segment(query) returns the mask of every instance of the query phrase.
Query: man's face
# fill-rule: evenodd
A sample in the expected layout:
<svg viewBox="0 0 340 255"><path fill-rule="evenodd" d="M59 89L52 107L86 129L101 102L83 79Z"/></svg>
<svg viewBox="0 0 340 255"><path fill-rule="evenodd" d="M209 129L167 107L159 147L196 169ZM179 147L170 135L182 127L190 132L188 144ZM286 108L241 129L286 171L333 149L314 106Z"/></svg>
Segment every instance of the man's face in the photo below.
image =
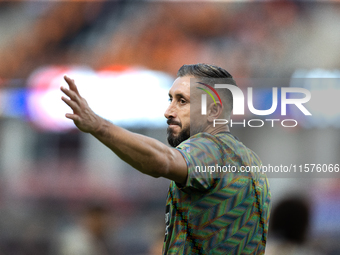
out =
<svg viewBox="0 0 340 255"><path fill-rule="evenodd" d="M169 92L169 98L170 104L164 114L167 119L168 127L167 132L168 136L167 139L169 143L172 147L175 147L190 137L190 78L194 78L189 76L183 76L185 77L180 77L175 80ZM198 125L191 133L192 135L199 132L203 131L202 125ZM196 95L192 93L191 99L194 99Z"/></svg>

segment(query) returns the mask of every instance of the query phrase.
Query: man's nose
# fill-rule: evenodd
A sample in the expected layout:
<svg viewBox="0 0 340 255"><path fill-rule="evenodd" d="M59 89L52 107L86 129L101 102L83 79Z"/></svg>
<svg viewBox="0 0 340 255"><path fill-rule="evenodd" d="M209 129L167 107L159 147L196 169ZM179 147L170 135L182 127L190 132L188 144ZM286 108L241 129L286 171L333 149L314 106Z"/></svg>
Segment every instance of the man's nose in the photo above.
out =
<svg viewBox="0 0 340 255"><path fill-rule="evenodd" d="M164 114L165 118L169 119L170 118L174 118L176 117L176 113L175 108L173 104L174 103L171 103L166 110Z"/></svg>

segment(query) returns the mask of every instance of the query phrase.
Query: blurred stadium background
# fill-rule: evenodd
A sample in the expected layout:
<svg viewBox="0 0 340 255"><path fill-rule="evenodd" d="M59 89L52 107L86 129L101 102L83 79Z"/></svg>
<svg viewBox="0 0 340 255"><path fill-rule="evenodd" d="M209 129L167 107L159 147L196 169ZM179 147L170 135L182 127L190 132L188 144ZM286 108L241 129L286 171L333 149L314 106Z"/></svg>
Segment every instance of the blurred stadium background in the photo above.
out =
<svg viewBox="0 0 340 255"><path fill-rule="evenodd" d="M164 232L164 207L169 181L145 176L132 169L89 135L78 132L63 116L68 110L60 99L59 85L64 85L62 77L65 73L74 78L93 109L101 115L133 131L153 137L166 143L166 125L163 113L167 105L167 93L180 65L196 63L210 63L222 66L234 76L241 88L245 86L242 80L260 78L272 81L258 86L258 91L268 92L273 87L290 86L293 79L331 78L336 82L315 84L305 87L319 92L318 100L311 100L312 117L308 119L289 113L300 123L296 128L270 127L254 128L235 126L231 131L260 156L265 164L282 165L314 163L327 164L340 164L340 86L337 81L340 76L340 5L335 2L284 1L268 2L220 2L134 1L118 0L114 1L0 1L0 254L26 255L31 254L67 254L85 239L76 238L80 231L91 225L88 215L94 215L94 222L101 221L106 236L100 240L109 251L95 254L160 254L159 244ZM336 178L322 178L317 173L296 178L270 178L273 208L283 199L292 196L301 197L310 204L311 220L306 245L323 254L340 254L340 181ZM272 102L259 97L259 106L264 107ZM77 234L69 235L77 230Z"/></svg>

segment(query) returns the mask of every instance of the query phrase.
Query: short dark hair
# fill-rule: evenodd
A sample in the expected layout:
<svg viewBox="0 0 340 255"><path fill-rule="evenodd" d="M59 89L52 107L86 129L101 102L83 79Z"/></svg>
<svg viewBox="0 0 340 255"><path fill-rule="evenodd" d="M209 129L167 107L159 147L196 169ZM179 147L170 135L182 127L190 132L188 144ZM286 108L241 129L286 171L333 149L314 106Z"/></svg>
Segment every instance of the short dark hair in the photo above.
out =
<svg viewBox="0 0 340 255"><path fill-rule="evenodd" d="M228 78L232 79L233 78L231 74L224 69L220 67L214 65L198 63L198 64L187 65L183 65L178 71L177 76L180 77L191 75L197 78Z"/></svg>
<svg viewBox="0 0 340 255"><path fill-rule="evenodd" d="M221 83L219 79L224 79L227 84L231 84L237 86L235 81L230 73L224 69L218 66L209 64L197 63L199 64L184 65L177 71L177 77L192 76L199 79L203 82L208 84L214 87L214 84ZM232 94L229 89L216 89L220 95L222 95L226 102L226 111L229 117L233 108L233 98Z"/></svg>

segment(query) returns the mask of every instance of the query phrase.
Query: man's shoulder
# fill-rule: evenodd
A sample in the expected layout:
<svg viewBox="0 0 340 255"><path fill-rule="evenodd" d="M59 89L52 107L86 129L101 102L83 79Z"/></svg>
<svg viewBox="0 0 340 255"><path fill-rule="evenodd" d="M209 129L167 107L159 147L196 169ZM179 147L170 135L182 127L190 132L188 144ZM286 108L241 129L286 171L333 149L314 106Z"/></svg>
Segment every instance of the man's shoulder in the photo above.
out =
<svg viewBox="0 0 340 255"><path fill-rule="evenodd" d="M246 146L235 136L229 132L222 132L215 135L209 134L211 133L202 132L194 135L176 147L182 154L189 155L195 158L205 158L205 156L213 157L216 160L222 160L224 164L249 165L261 165L262 163L258 155L252 150Z"/></svg>
<svg viewBox="0 0 340 255"><path fill-rule="evenodd" d="M242 157L244 161L251 165L259 165L263 164L259 156L251 149L245 145L235 136L228 132L229 133L224 132L226 133L220 133L216 135L223 142L227 148L231 149L235 155L238 155Z"/></svg>
<svg viewBox="0 0 340 255"><path fill-rule="evenodd" d="M191 144L196 144L203 143L205 144L214 143L218 144L225 143L228 141L233 142L239 142L238 138L237 138L230 133L228 132L219 133L215 135L205 132L201 132L191 136L186 140L176 147L176 148L181 149L181 148Z"/></svg>
<svg viewBox="0 0 340 255"><path fill-rule="evenodd" d="M200 148L204 149L210 146L218 147L223 150L227 149L231 150L236 153L244 153L249 154L259 159L255 152L250 149L243 144L238 138L229 132L223 132L213 135L209 133L205 132L201 132L192 136L186 140L175 148L181 150L186 150L191 147L196 148Z"/></svg>
<svg viewBox="0 0 340 255"><path fill-rule="evenodd" d="M184 141L176 147L176 149L188 151L190 151L190 147L193 148L199 148L204 149L208 147L215 146L217 146L222 142L216 138L216 136L210 134L205 132L201 132L191 136L191 137Z"/></svg>

